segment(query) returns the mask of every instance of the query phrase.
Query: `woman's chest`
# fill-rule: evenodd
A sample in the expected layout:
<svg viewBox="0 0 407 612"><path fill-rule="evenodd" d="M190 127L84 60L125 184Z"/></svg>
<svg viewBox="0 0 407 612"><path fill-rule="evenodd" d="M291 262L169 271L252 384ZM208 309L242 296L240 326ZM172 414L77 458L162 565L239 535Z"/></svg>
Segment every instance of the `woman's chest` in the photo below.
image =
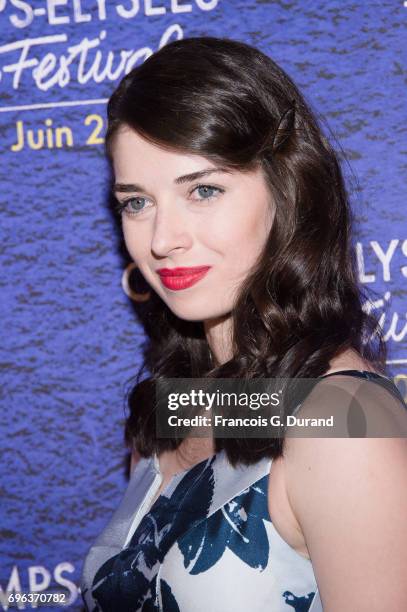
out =
<svg viewBox="0 0 407 612"><path fill-rule="evenodd" d="M209 610L240 609L263 610L271 607L277 611L285 610L290 601L299 605L298 610L308 610L315 593L315 579L311 565L285 496L281 480L282 476L279 466L272 476L268 473L248 487L242 490L208 515L205 520L183 533L169 550L157 576L162 592L171 588L171 593L182 609L189 609L192 592L196 597L196 611ZM268 497L273 498L273 503L268 504ZM271 495L273 484L277 490Z"/></svg>
<svg viewBox="0 0 407 612"><path fill-rule="evenodd" d="M308 559L310 558L303 534L290 504L287 493L284 471L284 461L282 458L273 461L268 479L267 490L267 495L268 513L274 527L283 540L293 549L299 554ZM153 504L172 479L171 474L163 478L158 489L149 503L149 509Z"/></svg>
<svg viewBox="0 0 407 612"><path fill-rule="evenodd" d="M126 592L132 592L132 601L143 602L164 600L168 596L170 602L178 601L180 610L189 608L191 593L200 593L203 609L221 610L233 603L245 606L235 609L248 609L249 604L260 597L258 610L263 609L270 600L278 611L288 596L294 596L308 605L315 589L315 580L310 561L301 554L301 546L287 510L279 465L270 475L270 461L263 461L248 468L232 469L223 457L219 456L216 461L211 459L172 479L150 509L137 524L128 546L101 566L93 581L92 597L104 604L113 599L119 602Z"/></svg>

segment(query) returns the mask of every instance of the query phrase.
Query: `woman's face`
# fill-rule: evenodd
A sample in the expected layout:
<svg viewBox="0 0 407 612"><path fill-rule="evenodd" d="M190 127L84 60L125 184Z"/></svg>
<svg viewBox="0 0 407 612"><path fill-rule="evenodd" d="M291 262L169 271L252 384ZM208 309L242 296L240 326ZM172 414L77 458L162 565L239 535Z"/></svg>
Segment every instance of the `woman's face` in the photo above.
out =
<svg viewBox="0 0 407 612"><path fill-rule="evenodd" d="M261 169L251 172L225 171L204 157L165 150L150 143L126 126L122 126L114 138L113 159L116 198L121 203L126 203L122 213L122 224L125 242L129 253L147 282L159 295L175 315L185 320L202 321L226 315L231 311L240 285L259 255L270 231L273 215L271 198ZM180 270L175 268L197 268Z"/></svg>

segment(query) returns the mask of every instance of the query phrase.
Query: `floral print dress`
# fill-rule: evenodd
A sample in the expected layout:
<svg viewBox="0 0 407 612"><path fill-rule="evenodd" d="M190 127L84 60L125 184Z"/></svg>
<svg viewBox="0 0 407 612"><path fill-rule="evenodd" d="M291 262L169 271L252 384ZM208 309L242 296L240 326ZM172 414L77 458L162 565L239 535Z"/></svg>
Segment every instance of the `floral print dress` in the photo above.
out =
<svg viewBox="0 0 407 612"><path fill-rule="evenodd" d="M126 494L111 521L89 552L83 570L81 592L88 612L244 612L318 612L322 610L311 562L291 548L280 536L272 524L268 511L267 488L272 459L263 459L254 465L233 467L223 451L174 476L147 513L143 511L159 486L161 479L157 457L141 459L133 471Z"/></svg>

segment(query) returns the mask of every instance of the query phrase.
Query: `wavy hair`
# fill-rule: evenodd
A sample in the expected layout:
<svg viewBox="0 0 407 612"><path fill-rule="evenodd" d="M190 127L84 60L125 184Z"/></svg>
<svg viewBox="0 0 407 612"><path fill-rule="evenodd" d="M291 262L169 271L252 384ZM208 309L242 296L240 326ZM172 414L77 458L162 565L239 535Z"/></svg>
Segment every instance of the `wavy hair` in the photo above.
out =
<svg viewBox="0 0 407 612"><path fill-rule="evenodd" d="M126 420L125 440L144 457L179 447L183 438L161 439L156 437L155 410L155 386L158 380L169 378L316 378L326 372L332 357L351 347L384 372L386 351L381 329L376 318L362 309L363 302L368 296L358 284L355 259L351 243L353 218L337 153L323 134L315 115L289 76L270 58L255 48L241 42L216 37L197 37L174 41L166 45L123 78L108 102L107 156L112 160L114 140L120 126L125 124L151 142L167 149L199 155L229 168L243 171L262 167L275 207L274 220L258 265L243 283L232 312L233 358L214 368L201 322L184 321L175 316L153 291L149 307L149 320L154 321L144 348L144 362L127 397L130 413ZM216 453L224 448L230 462L250 464L264 457L278 458L283 453L284 437L269 439L214 439ZM145 369L150 374L141 381Z"/></svg>

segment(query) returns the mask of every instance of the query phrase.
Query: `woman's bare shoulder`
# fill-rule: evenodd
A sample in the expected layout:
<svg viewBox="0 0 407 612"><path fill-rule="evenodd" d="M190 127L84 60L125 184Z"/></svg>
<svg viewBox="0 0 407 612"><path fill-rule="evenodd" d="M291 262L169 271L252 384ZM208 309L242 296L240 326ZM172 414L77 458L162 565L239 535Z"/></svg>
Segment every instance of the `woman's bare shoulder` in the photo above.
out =
<svg viewBox="0 0 407 612"><path fill-rule="evenodd" d="M383 609L392 610L402 609L407 603L407 593L401 586L407 562L405 535L405 518L407 510L407 491L405 485L405 476L407 469L407 439L400 437L322 438L290 438L284 460L285 493L312 562L323 603L330 602L329 610L359 609L358 602L363 601L363 610ZM386 559L386 572L383 572L382 559ZM346 576L346 593L343 588L343 576ZM363 599L368 592L368 600ZM373 584L373 593L369 590Z"/></svg>
<svg viewBox="0 0 407 612"><path fill-rule="evenodd" d="M302 491L299 481L301 474L296 468L299 450L296 443L298 439L300 445L309 445L315 447L313 438L304 439L293 436L286 439L284 447L284 454L272 463L270 474L268 502L269 512L276 529L284 540L301 555L310 558L309 552L301 526L299 516L290 499L289 490L298 486ZM368 371L378 374L382 374L372 364L352 349L348 349L330 361L326 374L348 370ZM339 377L333 376L322 380L318 385L323 387L319 397L324 398L324 390L335 385L343 386L349 390L354 384L358 385L361 381L348 377ZM325 477L329 478L329 468Z"/></svg>

